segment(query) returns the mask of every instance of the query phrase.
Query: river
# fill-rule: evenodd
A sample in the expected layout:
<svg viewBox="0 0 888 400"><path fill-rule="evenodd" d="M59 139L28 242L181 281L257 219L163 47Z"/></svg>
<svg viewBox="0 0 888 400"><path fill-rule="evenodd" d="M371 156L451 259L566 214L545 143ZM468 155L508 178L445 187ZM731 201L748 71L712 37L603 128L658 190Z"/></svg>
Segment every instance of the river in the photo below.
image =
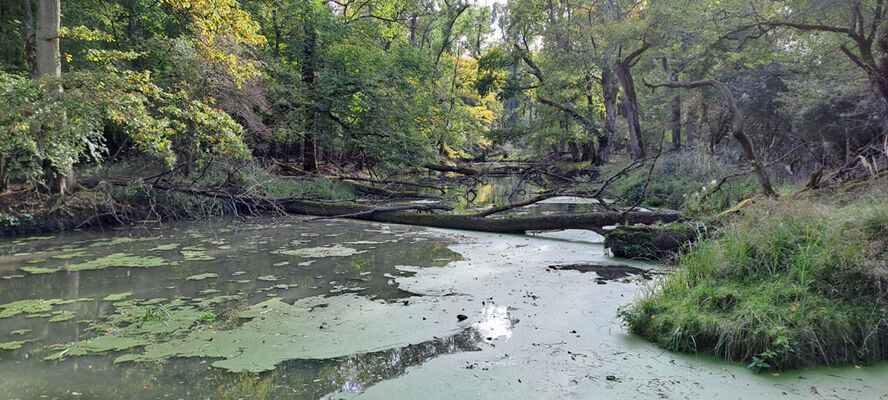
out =
<svg viewBox="0 0 888 400"><path fill-rule="evenodd" d="M776 374L756 374L741 365L703 356L673 354L625 333L617 311L649 288L662 266L607 257L597 235L582 230L535 235L504 235L450 231L350 221L289 218L156 225L5 240L0 245L0 399L266 399L289 398L449 399L676 398L810 398L879 399L887 393L886 365L807 369ZM623 264L624 268L594 268L603 264Z"/></svg>

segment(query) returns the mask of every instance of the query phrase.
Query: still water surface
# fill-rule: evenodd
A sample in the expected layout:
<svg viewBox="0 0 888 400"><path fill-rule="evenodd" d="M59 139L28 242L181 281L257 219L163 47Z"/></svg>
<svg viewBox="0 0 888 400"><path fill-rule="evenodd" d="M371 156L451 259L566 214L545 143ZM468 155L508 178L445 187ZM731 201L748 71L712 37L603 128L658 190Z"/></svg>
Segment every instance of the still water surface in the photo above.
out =
<svg viewBox="0 0 888 400"><path fill-rule="evenodd" d="M291 219L179 224L0 241L0 367L0 399L93 399L458 398L807 398L816 393L843 398L876 399L888 392L884 366L803 370L775 376L752 373L740 366L706 358L671 354L624 334L616 311L647 288L649 273L605 274L547 267L555 265L620 263L632 266L625 271L657 271L656 265L609 259L593 233L577 231L535 236L470 233L348 221Z"/></svg>

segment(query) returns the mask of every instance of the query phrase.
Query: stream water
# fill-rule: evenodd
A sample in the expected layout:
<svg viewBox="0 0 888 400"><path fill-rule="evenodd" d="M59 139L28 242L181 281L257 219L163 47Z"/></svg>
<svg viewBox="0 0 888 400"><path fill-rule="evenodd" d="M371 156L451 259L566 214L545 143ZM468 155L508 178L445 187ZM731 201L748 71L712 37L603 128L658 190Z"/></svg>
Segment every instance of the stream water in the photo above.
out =
<svg viewBox="0 0 888 400"><path fill-rule="evenodd" d="M595 233L568 231L534 236L483 234L338 220L263 219L254 221L175 224L0 241L0 399L90 399L471 398L493 399L508 398L808 398L817 395L848 399L887 399L886 366L819 368L773 375L752 373L743 366L705 357L672 354L624 333L616 313L648 287L659 266L607 257Z"/></svg>

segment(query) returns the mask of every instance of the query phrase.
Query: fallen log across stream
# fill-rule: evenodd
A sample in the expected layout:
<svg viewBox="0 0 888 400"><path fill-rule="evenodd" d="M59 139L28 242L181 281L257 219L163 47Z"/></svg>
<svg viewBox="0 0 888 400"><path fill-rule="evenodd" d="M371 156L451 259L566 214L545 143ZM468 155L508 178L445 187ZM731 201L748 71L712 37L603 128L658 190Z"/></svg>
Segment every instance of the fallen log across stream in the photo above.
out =
<svg viewBox="0 0 888 400"><path fill-rule="evenodd" d="M207 190L173 186L161 181L149 185L158 190L178 192L193 196L207 197L230 202L233 206L250 213L263 212L280 212L328 218L344 218L430 227L500 233L523 233L529 231L576 229L587 229L602 233L605 226L666 223L682 220L682 213L671 211L608 211L537 216L519 216L504 218L485 218L494 211L498 212L530 204L555 196L550 193L522 202L475 214L432 213L435 211L450 211L452 207L440 205L376 206L347 202L328 202L298 197L273 198L231 193L221 190ZM108 179L103 181L123 187L133 180ZM85 187L99 186L100 181L84 181Z"/></svg>
<svg viewBox="0 0 888 400"><path fill-rule="evenodd" d="M325 217L341 217L372 221L452 229L468 230L499 233L523 233L527 231L559 230L564 229L587 229L601 232L602 227L620 224L624 225L666 223L680 220L683 215L678 212L654 212L636 211L624 213L610 211L569 214L557 214L542 216L518 216L510 218L486 218L476 215L419 213L405 211L381 212L373 207L358 204L326 203L303 200L295 200L279 199L278 205L288 213Z"/></svg>

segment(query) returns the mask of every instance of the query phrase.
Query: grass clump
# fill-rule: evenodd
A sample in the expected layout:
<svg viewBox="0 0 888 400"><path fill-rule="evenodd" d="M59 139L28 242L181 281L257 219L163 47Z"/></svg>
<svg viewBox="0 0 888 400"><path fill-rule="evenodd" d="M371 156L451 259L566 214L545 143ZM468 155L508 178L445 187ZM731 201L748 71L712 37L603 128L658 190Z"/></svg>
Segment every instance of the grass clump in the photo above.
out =
<svg viewBox="0 0 888 400"><path fill-rule="evenodd" d="M722 228L715 239L702 242L678 259L678 268L639 300L620 312L630 331L673 351L712 353L727 360L748 362L751 369L779 370L817 364L833 365L871 363L888 357L888 211L878 196L839 203L793 199L761 201L749 207Z"/></svg>

